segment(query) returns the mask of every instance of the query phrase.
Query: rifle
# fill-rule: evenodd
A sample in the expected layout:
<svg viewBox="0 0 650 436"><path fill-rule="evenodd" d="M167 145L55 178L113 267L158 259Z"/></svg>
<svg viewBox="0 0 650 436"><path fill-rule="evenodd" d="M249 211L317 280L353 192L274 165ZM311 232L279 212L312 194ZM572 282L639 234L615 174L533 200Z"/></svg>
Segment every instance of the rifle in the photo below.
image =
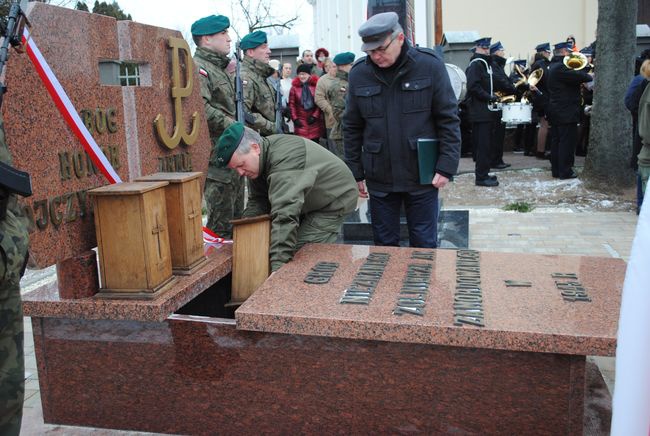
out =
<svg viewBox="0 0 650 436"><path fill-rule="evenodd" d="M243 86L240 73L240 65L242 61L240 50L240 42L238 41L235 47L236 70L235 75L235 93L236 115L236 121L246 124L247 122L252 125L254 123L254 119L251 115L246 113L244 107Z"/></svg>
<svg viewBox="0 0 650 436"><path fill-rule="evenodd" d="M17 51L21 51L21 38L24 25L28 23L24 11L27 5L27 0L23 0L20 4L18 0L12 0L7 20L7 24L6 31L2 45L0 48L0 77L3 77L4 69L8 59L10 43ZM0 219L4 218L8 199L10 194L16 194L27 197L32 195L32 189L31 180L29 174L18 170L3 162L0 162ZM1 107L6 87L4 83L0 82L0 107Z"/></svg>
<svg viewBox="0 0 650 436"><path fill-rule="evenodd" d="M275 124L275 134L281 134L288 133L288 127L284 121L283 113L282 100L283 98L281 82L281 77L276 84L276 89Z"/></svg>
<svg viewBox="0 0 650 436"><path fill-rule="evenodd" d="M0 48L0 77L1 77L8 59L9 51L9 45L10 45L20 52L22 32L25 24L29 24L23 10L27 7L28 0L18 1L20 0L12 0L10 6L9 13L7 17L7 24L6 31L2 45ZM2 99L6 90L4 83L0 82L0 108L2 104Z"/></svg>

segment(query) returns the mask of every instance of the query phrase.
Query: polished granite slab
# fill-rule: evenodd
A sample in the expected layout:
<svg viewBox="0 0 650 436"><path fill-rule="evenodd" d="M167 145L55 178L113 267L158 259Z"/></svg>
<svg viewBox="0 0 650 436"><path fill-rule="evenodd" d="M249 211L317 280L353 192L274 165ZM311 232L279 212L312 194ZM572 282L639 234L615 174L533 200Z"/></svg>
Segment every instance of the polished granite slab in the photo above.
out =
<svg viewBox="0 0 650 436"><path fill-rule="evenodd" d="M428 250L430 260L426 260L427 250L420 249L319 244L306 246L296 254L294 261L284 266L265 282L236 312L237 329L293 334L508 350L571 354L612 356L615 352L620 297L626 266L624 260L598 257L543 255L446 250ZM379 280L375 282L368 304L341 304L367 258L379 255L388 257ZM430 283L417 299L403 304L422 311L421 316L397 310L406 278L407 265L426 265L430 272ZM478 257L479 293L463 295L457 291L465 273L472 280L477 270L459 271L459 252ZM306 283L305 279L320 261L338 264L325 284ZM458 322L453 313L467 315L477 310L475 319L483 322L483 327ZM553 278L556 273L575 274L575 279ZM590 300L570 299L577 289ZM465 305L461 300L476 301L476 294L480 297L480 306ZM357 303L363 300L358 292L352 294ZM460 302L464 310L455 310L454 305Z"/></svg>
<svg viewBox="0 0 650 436"><path fill-rule="evenodd" d="M205 247L207 263L198 269L191 275L178 276L174 284L154 298L150 300L116 299L107 299L96 296L73 299L61 298L57 281L52 282L22 296L24 316L48 318L124 320L147 321L160 322L200 294L206 289L230 273L232 266L232 245L217 245Z"/></svg>

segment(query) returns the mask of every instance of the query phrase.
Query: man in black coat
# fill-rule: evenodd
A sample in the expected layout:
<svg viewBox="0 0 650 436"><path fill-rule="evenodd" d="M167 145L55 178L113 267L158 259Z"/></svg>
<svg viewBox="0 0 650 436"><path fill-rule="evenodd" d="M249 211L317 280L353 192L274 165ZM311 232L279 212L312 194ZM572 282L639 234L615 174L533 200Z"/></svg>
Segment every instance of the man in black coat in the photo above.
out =
<svg viewBox="0 0 650 436"><path fill-rule="evenodd" d="M548 110L548 115L552 130L551 159L553 178L568 179L578 177L573 170L575 148L578 138L578 123L580 119L581 101L581 84L592 81L592 76L584 70L569 69L563 62L564 57L570 53L570 47L566 41L555 45L555 51L548 72L548 88L550 95Z"/></svg>
<svg viewBox="0 0 650 436"><path fill-rule="evenodd" d="M475 185L480 186L498 186L497 177L489 175L491 161L490 154L491 133L495 118L495 112L490 109L490 105L496 102L497 98L494 94L494 87L491 60L489 54L491 38L485 37L475 41L475 51L466 70L467 84L467 92L466 105L469 111L469 118L472 125L472 143L476 161L475 168Z"/></svg>
<svg viewBox="0 0 650 436"><path fill-rule="evenodd" d="M506 60L504 47L500 41L490 45L490 53L493 71L494 93L499 92L503 95L515 95L517 91L505 71ZM502 123L502 111L494 112L494 122L492 132L490 156L491 168L500 169L504 169L510 167L511 165L503 161L503 152L506 128L505 123Z"/></svg>
<svg viewBox="0 0 650 436"><path fill-rule="evenodd" d="M374 241L376 245L399 245L399 217L401 205L405 207L411 247L437 247L438 189L443 188L457 171L460 152L460 132L457 102L443 61L430 49L411 47L406 40L396 13L388 12L373 16L358 29L363 42L361 49L369 55L357 61L349 72L349 80L343 124L345 159L356 180L362 197L369 197ZM438 156L432 179L425 184L420 183L417 145L419 139L438 139Z"/></svg>
<svg viewBox="0 0 650 436"><path fill-rule="evenodd" d="M549 131L549 125L547 117L547 110L549 102L549 94L547 85L548 79L548 69L550 65L551 50L550 43L547 42L536 45L535 61L531 67L531 73L539 69L542 71L542 76L536 86L540 92L534 93L532 98L533 108L539 118L540 127L538 132L537 141L537 150L536 154L537 158L544 159L545 157L547 138Z"/></svg>

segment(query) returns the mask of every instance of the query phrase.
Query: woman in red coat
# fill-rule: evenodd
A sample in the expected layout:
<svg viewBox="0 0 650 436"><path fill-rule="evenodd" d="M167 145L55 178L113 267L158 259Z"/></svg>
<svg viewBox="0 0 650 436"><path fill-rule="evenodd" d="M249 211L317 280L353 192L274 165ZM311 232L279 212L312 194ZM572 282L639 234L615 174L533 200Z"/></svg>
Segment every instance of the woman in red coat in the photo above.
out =
<svg viewBox="0 0 650 436"><path fill-rule="evenodd" d="M295 129L295 134L316 142L318 142L319 138L325 135L325 127L321 109L315 104L314 97L318 77L310 74L311 70L311 65L303 64L297 68L297 76L293 79L289 97L289 106Z"/></svg>

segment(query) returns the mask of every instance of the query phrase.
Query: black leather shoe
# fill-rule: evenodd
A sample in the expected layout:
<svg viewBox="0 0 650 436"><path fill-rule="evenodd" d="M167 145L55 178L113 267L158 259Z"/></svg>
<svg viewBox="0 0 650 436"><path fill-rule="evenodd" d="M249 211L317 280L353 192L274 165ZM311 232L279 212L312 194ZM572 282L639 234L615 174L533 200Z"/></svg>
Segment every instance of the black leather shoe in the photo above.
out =
<svg viewBox="0 0 650 436"><path fill-rule="evenodd" d="M558 177L562 180L573 179L578 177L576 173L574 172L573 172L567 176L562 177Z"/></svg>
<svg viewBox="0 0 650 436"><path fill-rule="evenodd" d="M490 168L499 169L503 169L507 168L511 166L511 164L504 163L500 163L495 165L494 165Z"/></svg>
<svg viewBox="0 0 650 436"><path fill-rule="evenodd" d="M499 186L499 183L495 176L495 178L494 179L490 178L483 179L479 179L475 180L475 185L477 186L494 187Z"/></svg>

